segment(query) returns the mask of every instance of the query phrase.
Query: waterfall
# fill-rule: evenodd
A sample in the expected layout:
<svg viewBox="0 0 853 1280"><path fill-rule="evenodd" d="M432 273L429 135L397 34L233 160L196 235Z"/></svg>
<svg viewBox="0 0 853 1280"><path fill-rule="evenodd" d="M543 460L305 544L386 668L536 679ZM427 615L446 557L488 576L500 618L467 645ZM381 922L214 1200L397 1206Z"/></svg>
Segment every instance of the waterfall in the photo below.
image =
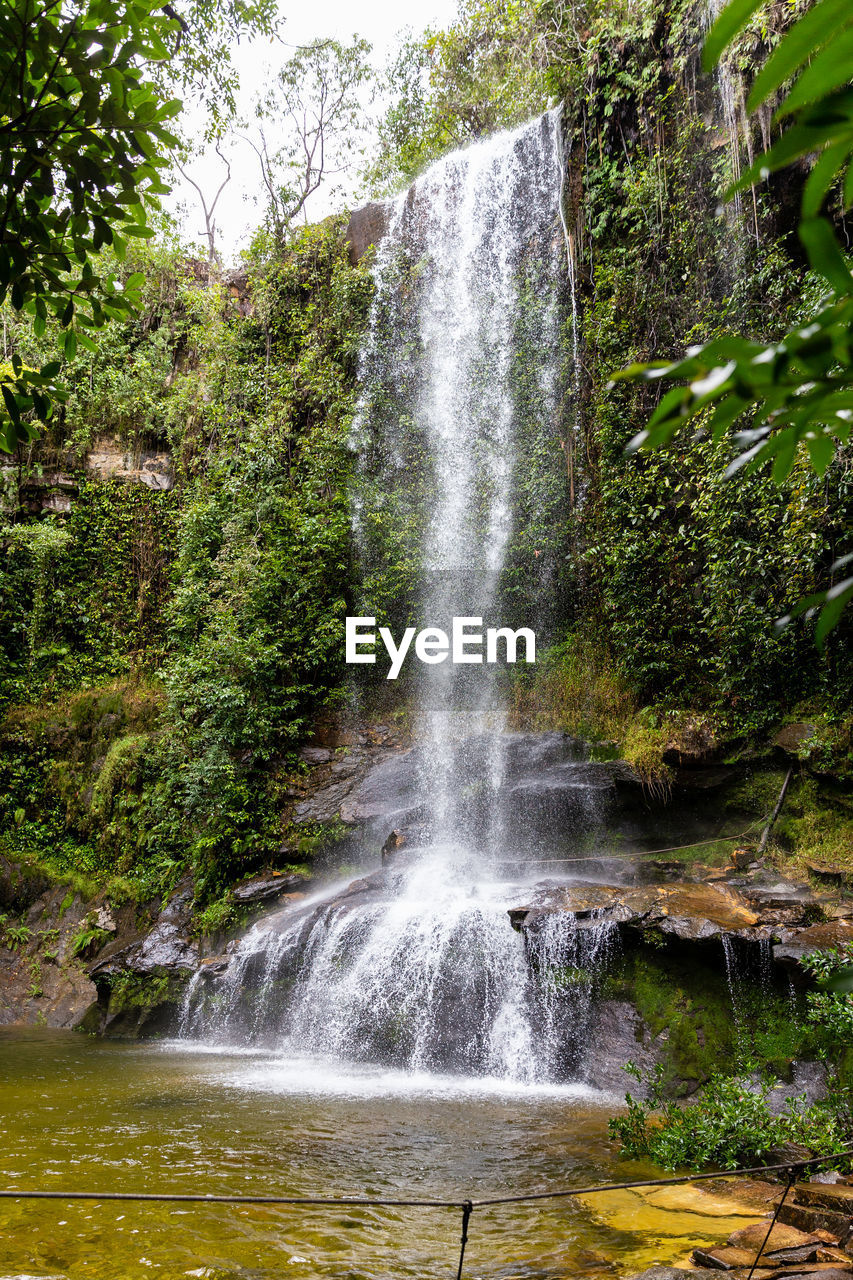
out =
<svg viewBox="0 0 853 1280"><path fill-rule="evenodd" d="M509 885L479 880L480 868L456 849L451 865L442 858L443 850L430 850L400 872L381 895L363 891L318 904L307 913L261 923L249 932L219 982L199 971L185 1005L184 1033L275 1046L287 1056L390 1066L409 1070L495 1077L529 1084L582 1077L596 983L615 941L615 926L606 919L577 919L569 913L549 916L527 938L511 929L506 908Z"/></svg>
<svg viewBox="0 0 853 1280"><path fill-rule="evenodd" d="M561 205L564 166L559 111L440 159L394 203L375 267L375 298L360 367L362 395L352 440L359 460L352 517L362 576L359 613L399 632L405 624L449 630L452 617L480 618L486 626L548 630L541 601L554 595L561 580L567 487L561 414L572 397L564 374L577 354L576 295L566 298L566 264ZM293 1058L483 1076L529 1083L582 1078L597 977L615 937L611 923L566 912L543 918L526 934L513 929L508 912L518 888L496 873L506 862L523 862L533 845L508 787L518 772L518 744L505 729L497 666L416 663L408 687L416 705L414 763L419 817L392 867L258 923L224 964L199 971L184 1002L184 1034L273 1046ZM560 786L580 827L590 828L601 796L579 758L560 744ZM536 776L553 744L540 744L526 766ZM554 796L542 792L538 804L553 817Z"/></svg>
<svg viewBox="0 0 853 1280"><path fill-rule="evenodd" d="M500 133L436 162L394 205L376 266L376 296L360 374L364 392L354 438L361 466L355 525L365 574L364 607L371 616L383 608L396 620L448 630L453 616L483 618L483 627L522 623L534 629L544 621L538 602L556 577L559 549L551 545L566 500L560 426L563 392L561 341L564 277L561 209L562 141L559 110L514 130ZM501 754L502 702L495 677L485 665L453 666L447 662L417 671L417 726L423 764L422 788L437 839L455 841L471 798L459 787L457 743L479 736L489 747L489 760L476 766L480 816L488 813L505 770ZM407 597L398 572L401 543L414 572Z"/></svg>

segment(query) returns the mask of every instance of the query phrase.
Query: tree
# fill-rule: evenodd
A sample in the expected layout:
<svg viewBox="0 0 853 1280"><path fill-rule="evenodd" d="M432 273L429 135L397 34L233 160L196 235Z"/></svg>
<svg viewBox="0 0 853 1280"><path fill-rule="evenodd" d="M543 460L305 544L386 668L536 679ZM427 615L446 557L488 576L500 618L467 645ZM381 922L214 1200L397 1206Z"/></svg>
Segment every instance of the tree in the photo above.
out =
<svg viewBox="0 0 853 1280"><path fill-rule="evenodd" d="M533 0L461 0L457 17L444 32L429 29L416 36L408 35L385 71L385 91L390 103L378 125L378 148L365 174L369 185L378 192L385 195L412 181L424 167L448 151L503 127L514 125L544 109L551 95L551 86L546 82L547 34L543 19L545 8Z"/></svg>
<svg viewBox="0 0 853 1280"><path fill-rule="evenodd" d="M364 124L364 110L359 95L372 76L369 62L370 44L356 37L348 46L334 40L318 40L298 50L279 72L269 89L256 100L255 115L258 122L256 134L247 138L258 159L267 197L267 215L274 240L280 245L287 239L288 231L312 195L330 178L340 177L350 170ZM268 137L283 138L281 145L272 150Z"/></svg>
<svg viewBox="0 0 853 1280"><path fill-rule="evenodd" d="M780 484L788 475L802 443L817 475L823 475L839 449L848 444L853 420L853 279L825 209L837 197L842 214L853 206L853 13L848 0L821 0L793 24L756 77L746 105L752 112L791 83L774 115L784 132L731 187L730 197L781 168L813 158L803 189L799 234L812 268L826 281L827 295L818 312L774 344L755 343L738 336L725 337L689 351L683 361L630 366L615 378L673 381L647 426L629 445L630 450L658 448L670 441L678 430L695 419L719 441L734 427L735 455L727 471L731 476L771 463L773 479ZM713 69L725 49L745 27L763 0L733 0L718 18L706 41L703 58L706 69ZM821 645L853 595L853 577L840 578L826 590L799 602L788 618L820 608L815 638ZM835 561L833 573L853 561L852 553Z"/></svg>
<svg viewBox="0 0 853 1280"><path fill-rule="evenodd" d="M31 315L37 336L44 332L50 314L60 322L64 354L70 358L107 319L132 313L141 279L133 274L120 285L98 260L101 248L110 245L121 260L129 238L151 236L147 216L168 189L162 178L168 150L177 144L172 125L183 104L168 91L175 82L208 103L218 100L217 115L233 107L233 79L229 77L226 38L243 23L257 31L273 31L275 0L191 0L182 16L161 0L6 0L0 8L0 299ZM0 371L0 390L6 415L0 418L0 448L9 451L35 434L34 420L46 421L61 394L59 361L50 361L38 370L27 369L15 353Z"/></svg>
<svg viewBox="0 0 853 1280"><path fill-rule="evenodd" d="M213 149L225 166L225 176L211 199L206 195L203 187L195 181L179 162L175 160L175 166L183 177L196 190L202 210L205 224L205 233L208 243L209 280L212 278L219 256L216 246L216 235L217 229L215 213L219 199L231 179L232 171L231 163L221 149L221 143L218 139Z"/></svg>

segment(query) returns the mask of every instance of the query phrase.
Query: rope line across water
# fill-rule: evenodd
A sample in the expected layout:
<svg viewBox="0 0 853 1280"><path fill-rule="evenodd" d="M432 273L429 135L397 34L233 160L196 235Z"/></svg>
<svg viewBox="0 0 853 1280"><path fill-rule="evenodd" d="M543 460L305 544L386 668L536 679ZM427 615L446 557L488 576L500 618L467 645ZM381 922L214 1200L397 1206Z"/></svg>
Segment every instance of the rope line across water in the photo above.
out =
<svg viewBox="0 0 853 1280"><path fill-rule="evenodd" d="M616 1182L503 1197L445 1199L346 1197L296 1197L171 1193L116 1192L0 1189L0 1199L21 1199L161 1202L231 1204L254 1204L331 1207L392 1207L473 1209L534 1202L607 1192L726 1179L769 1172L789 1172L793 1166L799 1171L832 1160L838 1160L853 1156L853 1145L838 1153L776 1164L656 1179Z"/></svg>
<svg viewBox="0 0 853 1280"><path fill-rule="evenodd" d="M653 857L662 854L703 847L717 843L738 841L753 833L763 823L754 823L742 832L732 836L718 836L690 844L686 844L651 850L618 851L573 857L542 859L529 859L524 861L524 865L548 865L561 863L596 862L609 859ZM519 865L511 860L499 860L499 865Z"/></svg>
<svg viewBox="0 0 853 1280"><path fill-rule="evenodd" d="M332 1207L389 1207L462 1209L460 1248L456 1280L461 1280L471 1219L475 1208L493 1208L513 1204L526 1204L613 1191L672 1185L772 1172L786 1172L787 1182L782 1197L777 1205L757 1260L767 1243L783 1202L792 1186L805 1169L830 1159L841 1159L853 1155L853 1146L831 1156L818 1156L805 1160L697 1175L609 1183L592 1186L485 1199L441 1200L406 1198L379 1199L366 1197L288 1197L171 1193L0 1190L0 1199L35 1200L91 1201L113 1202L118 1201Z"/></svg>

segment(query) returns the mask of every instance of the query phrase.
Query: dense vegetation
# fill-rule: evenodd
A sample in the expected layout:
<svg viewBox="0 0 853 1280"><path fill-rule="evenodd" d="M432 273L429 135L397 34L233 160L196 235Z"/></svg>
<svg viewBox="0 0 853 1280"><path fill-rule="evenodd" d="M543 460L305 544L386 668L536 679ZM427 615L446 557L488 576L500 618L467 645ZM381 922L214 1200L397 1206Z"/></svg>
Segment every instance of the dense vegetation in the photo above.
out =
<svg viewBox="0 0 853 1280"><path fill-rule="evenodd" d="M4 761L2 838L8 849L49 859L58 870L131 875L151 885L191 864L203 892L270 858L297 859L300 833L288 829L285 800L298 743L311 716L340 687L340 622L356 584L347 531L348 423L353 406L355 357L370 290L368 267L348 263L342 221L295 233L285 225L258 240L244 272L228 284L162 233L120 262L102 236L99 260L104 277L141 291L138 313L105 326L94 349L64 343L64 315L32 318L4 303L5 357L41 369L63 340L66 398L37 443L22 445L3 473L7 519L0 576ZM616 740L652 782L666 776L662 753L687 725L700 726L718 750L752 749L781 720L805 716L817 727L801 754L843 778L850 765L849 621L817 653L809 620L776 634L772 620L825 582L830 564L849 549L852 501L849 451L841 448L818 478L803 451L780 486L759 471L733 484L723 474L731 446L698 430L667 452L630 458L624 449L655 407L653 386L610 381L613 370L737 330L768 340L809 314L821 290L794 238L800 171L751 188L723 215L719 204L730 177L760 148L765 116L746 126L730 109L792 18L787 6L767 6L714 77L698 64L702 20L691 3L586 7L468 0L450 29L410 40L389 73L392 99L367 176L374 190L392 190L440 152L562 100L570 160L565 190L581 341L569 381L580 390L568 441L577 496L565 526L549 532L564 564L559 595L562 638L533 680L513 692L517 722L557 725ZM105 443L128 458L123 479L103 481L81 464ZM147 466L149 482L168 454L176 482L168 491L134 482Z"/></svg>
<svg viewBox="0 0 853 1280"><path fill-rule="evenodd" d="M134 876L151 889L189 862L196 870L199 891L276 855L282 842L280 795L308 714L340 680L342 618L346 612L348 572L347 431L359 334L370 289L368 271L350 265L340 220L300 232L280 260L252 264L251 286L213 286L178 247L155 248L128 266L146 271L144 306L135 319L112 329L95 351L80 351L65 369L70 395L37 449L7 471L13 524L5 531L2 576L4 748L2 761L4 844L11 851L32 852L59 872ZM154 451L170 451L179 483L164 492L116 478L105 482L79 470L81 459L101 442L103 432L132 467ZM70 471L75 490L69 514L28 521L24 513ZM12 337L26 358L39 341L25 328ZM250 287L255 306L243 314Z"/></svg>

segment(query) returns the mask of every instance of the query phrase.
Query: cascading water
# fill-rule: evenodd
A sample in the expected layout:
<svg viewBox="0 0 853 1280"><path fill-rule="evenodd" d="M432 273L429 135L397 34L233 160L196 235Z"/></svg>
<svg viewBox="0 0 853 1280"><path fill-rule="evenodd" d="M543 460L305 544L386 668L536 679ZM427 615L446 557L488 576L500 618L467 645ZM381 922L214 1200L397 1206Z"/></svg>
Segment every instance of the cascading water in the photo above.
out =
<svg viewBox="0 0 853 1280"><path fill-rule="evenodd" d="M453 616L482 619L482 626L542 627L541 601L557 580L554 532L565 524L566 472L560 445L566 388L561 351L578 347L575 329L564 345L562 328L574 320L563 296L565 253L561 221L562 137L557 111L510 132L502 133L437 162L394 204L375 268L376 293L361 371L363 394L354 443L361 461L353 520L363 568L362 613L401 628L411 622L448 631ZM535 1082L580 1077L596 979L614 935L604 920L543 916L527 935L513 929L507 911L519 889L496 872L508 860L524 864L525 848L504 799L513 762L494 665L424 665L416 679L415 789L419 817L400 860L384 872L270 918L251 929L222 971L202 970L190 987L184 1010L184 1033L275 1045L288 1055ZM599 795L570 760L578 811L590 819Z"/></svg>
<svg viewBox="0 0 853 1280"><path fill-rule="evenodd" d="M551 545L566 491L560 447L560 417L564 405L561 342L564 266L561 212L562 140L558 110L514 131L500 134L438 161L394 206L376 267L377 293L361 374L365 390L355 441L362 463L355 525L365 573L365 608L371 615L383 608L391 618L449 630L453 616L480 617L485 627L502 624L524 611L523 623L536 626L560 550ZM503 707L489 666L440 664L421 668L418 707L422 792L430 811L433 836L455 841L471 798L459 787L457 743L480 735L491 755L477 764L481 818L495 811L488 797L500 787ZM388 525L397 535L390 541L416 569L407 594L387 561ZM522 588L506 589L509 573L522 582Z"/></svg>

